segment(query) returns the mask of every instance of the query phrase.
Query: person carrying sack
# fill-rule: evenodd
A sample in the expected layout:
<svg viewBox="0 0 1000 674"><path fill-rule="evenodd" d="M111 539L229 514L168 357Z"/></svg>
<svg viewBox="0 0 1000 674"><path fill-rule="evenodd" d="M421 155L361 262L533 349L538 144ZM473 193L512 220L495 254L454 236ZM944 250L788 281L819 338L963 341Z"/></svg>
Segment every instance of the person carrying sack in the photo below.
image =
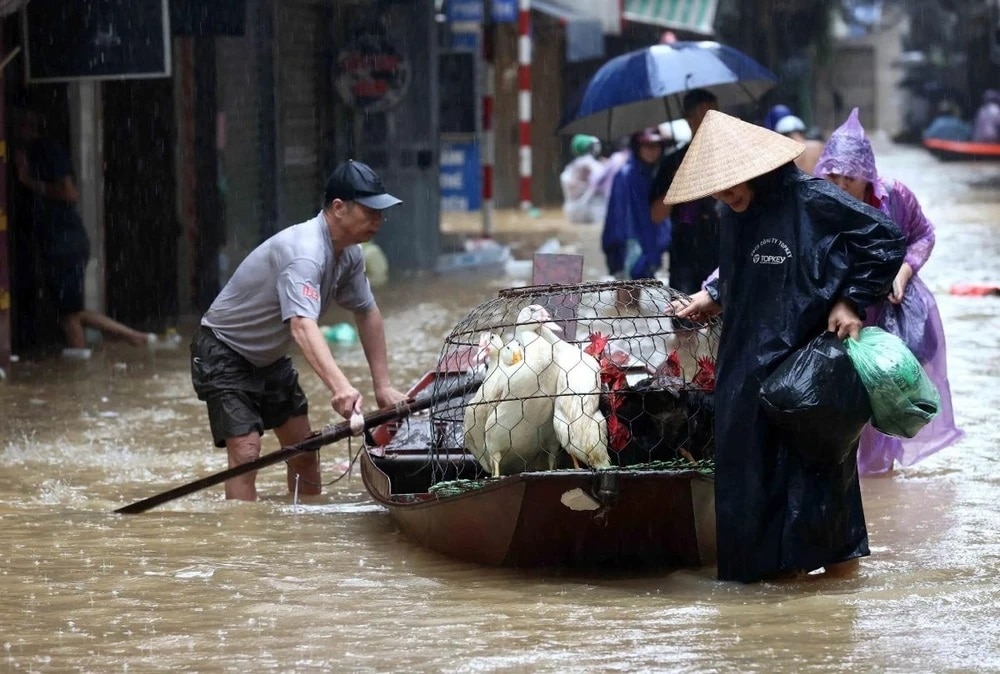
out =
<svg viewBox="0 0 1000 674"><path fill-rule="evenodd" d="M842 126L832 133L814 170L816 176L830 181L855 198L879 210L891 218L901 230L906 240L905 259L893 282L892 290L868 314L863 325L880 327L900 338L917 358L939 393L941 400L937 415L912 439L892 437L870 426L863 431L858 452L858 467L862 475L877 475L891 471L895 464L906 466L912 465L957 442L965 435L955 424L947 372L945 340L942 323L934 295L919 277L919 272L929 258L935 243L934 226L925 216L915 195L901 182L878 175L872 146L860 122L856 107Z"/></svg>
<svg viewBox="0 0 1000 674"><path fill-rule="evenodd" d="M666 196L666 203L684 203L710 195L725 204L720 225L720 277L674 308L678 317L701 320L725 310L717 360L715 440L716 444L716 505L719 579L752 582L825 569L830 575L854 570L857 559L870 553L854 450L843 460L817 471L794 443L769 421L760 403L760 386L788 357L826 330L842 339L859 334L865 310L884 298L903 260L906 245L898 228L882 213L855 200L831 184L803 173L793 162L805 146L782 135L717 111L708 111Z"/></svg>

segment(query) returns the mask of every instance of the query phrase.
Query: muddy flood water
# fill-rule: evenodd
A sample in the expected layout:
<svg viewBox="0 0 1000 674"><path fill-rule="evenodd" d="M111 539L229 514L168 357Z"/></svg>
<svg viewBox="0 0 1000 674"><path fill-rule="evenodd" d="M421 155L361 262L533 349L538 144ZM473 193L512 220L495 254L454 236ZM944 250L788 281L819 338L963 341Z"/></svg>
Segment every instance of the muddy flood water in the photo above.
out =
<svg viewBox="0 0 1000 674"><path fill-rule="evenodd" d="M210 488L137 516L114 515L113 509L226 468L224 452L212 448L204 408L191 391L186 350L149 352L115 344L100 345L87 362L16 362L0 392L0 670L29 672L198 671L341 671L916 672L1000 672L1000 423L1000 298L950 295L954 282L1000 281L1000 164L940 163L917 148L878 146L881 171L910 185L937 228L937 247L921 275L935 292L945 324L954 407L966 439L923 462L862 484L872 551L853 578L746 585L716 582L712 568L640 575L540 573L477 566L448 559L410 543L367 494L357 473L328 486L319 502L295 506L285 491L283 466L266 467L257 478L262 500L255 504L225 502L221 487ZM395 281L377 292L387 325L391 368L397 386L404 389L436 361L444 335L470 310L504 287L526 283L521 275L463 275ZM585 278L598 278L605 271L598 250L599 227L567 226L556 209L533 218L517 213L498 213L498 239L515 244L514 255L523 259L550 237L586 255ZM336 422L319 381L298 358L315 426ZM374 407L360 346L335 346L335 356L366 394L366 410ZM353 447L344 442L323 449L324 480L339 476ZM445 216L446 231L476 231L479 217ZM189 338L194 318L179 327ZM277 448L270 434L264 449Z"/></svg>

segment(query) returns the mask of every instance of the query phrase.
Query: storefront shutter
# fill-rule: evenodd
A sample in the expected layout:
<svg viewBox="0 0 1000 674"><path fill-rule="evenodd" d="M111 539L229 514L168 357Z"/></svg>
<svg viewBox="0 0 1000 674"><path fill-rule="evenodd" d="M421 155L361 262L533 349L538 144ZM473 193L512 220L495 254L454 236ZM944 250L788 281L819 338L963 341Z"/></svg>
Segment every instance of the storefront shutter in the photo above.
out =
<svg viewBox="0 0 1000 674"><path fill-rule="evenodd" d="M319 209L321 200L320 141L320 63L322 56L319 39L322 29L322 13L318 5L301 2L282 2L275 5L275 23L276 45L275 62L278 96L276 103L279 140L277 150L279 189L279 218L282 224L294 224L315 216Z"/></svg>
<svg viewBox="0 0 1000 674"><path fill-rule="evenodd" d="M218 72L218 104L224 123L219 130L224 136L221 150L220 185L225 205L227 240L227 254L233 263L229 271L251 250L260 242L263 223L261 181L260 74L260 64L256 47L259 27L253 14L246 22L244 35L236 37L219 37L216 41Z"/></svg>

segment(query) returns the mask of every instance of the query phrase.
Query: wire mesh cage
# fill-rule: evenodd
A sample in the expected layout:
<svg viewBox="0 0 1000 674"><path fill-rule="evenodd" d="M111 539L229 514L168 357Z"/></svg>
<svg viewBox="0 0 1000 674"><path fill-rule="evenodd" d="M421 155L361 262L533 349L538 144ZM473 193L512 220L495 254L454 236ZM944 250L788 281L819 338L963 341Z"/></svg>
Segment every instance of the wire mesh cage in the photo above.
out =
<svg viewBox="0 0 1000 674"><path fill-rule="evenodd" d="M471 311L444 339L434 386L435 395L458 378L479 377L482 381L474 394L437 405L431 411L432 428L431 451L452 455L456 450L471 453L487 474L497 477L525 471L577 468L641 467L679 460L693 465L714 455L714 364L720 326L718 320L700 323L675 318L674 307L688 303L691 298L653 280L640 280L508 288Z"/></svg>

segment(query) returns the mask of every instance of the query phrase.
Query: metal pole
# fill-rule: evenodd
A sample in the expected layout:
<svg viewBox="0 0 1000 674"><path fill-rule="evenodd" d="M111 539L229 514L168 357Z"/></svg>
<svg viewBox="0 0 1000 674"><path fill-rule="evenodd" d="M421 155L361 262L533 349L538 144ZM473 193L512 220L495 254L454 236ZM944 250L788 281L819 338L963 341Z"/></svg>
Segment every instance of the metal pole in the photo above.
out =
<svg viewBox="0 0 1000 674"><path fill-rule="evenodd" d="M532 54L531 31L531 0L519 0L518 33L518 75L519 93L518 97L520 205L523 210L530 210L532 206L532 176L531 115L532 102L531 73Z"/></svg>
<svg viewBox="0 0 1000 674"><path fill-rule="evenodd" d="M493 126L495 86L494 45L495 31L490 0L484 0L484 20L481 37L481 89L482 93L481 126L481 150L480 155L482 186L482 204L483 236L487 238L492 237L494 228L493 223L494 208L493 183L495 152L495 142Z"/></svg>

